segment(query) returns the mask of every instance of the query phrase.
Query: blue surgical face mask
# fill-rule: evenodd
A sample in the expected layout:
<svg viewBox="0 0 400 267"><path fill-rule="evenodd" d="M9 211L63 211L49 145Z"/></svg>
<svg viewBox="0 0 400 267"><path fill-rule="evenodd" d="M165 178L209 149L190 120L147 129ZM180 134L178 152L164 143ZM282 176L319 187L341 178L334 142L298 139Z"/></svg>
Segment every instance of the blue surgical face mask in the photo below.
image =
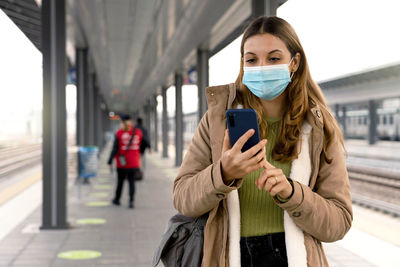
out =
<svg viewBox="0 0 400 267"><path fill-rule="evenodd" d="M293 58L292 58L289 64L272 65L264 66L248 67L244 67L243 84L247 86L252 93L258 97L269 101L274 99L283 93L287 86L291 81L290 73L288 68Z"/></svg>

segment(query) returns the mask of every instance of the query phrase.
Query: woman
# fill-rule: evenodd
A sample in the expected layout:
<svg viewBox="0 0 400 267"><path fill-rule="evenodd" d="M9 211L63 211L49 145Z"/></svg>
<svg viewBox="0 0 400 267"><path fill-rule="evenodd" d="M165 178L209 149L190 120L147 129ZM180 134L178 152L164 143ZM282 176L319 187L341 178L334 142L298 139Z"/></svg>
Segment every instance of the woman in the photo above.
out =
<svg viewBox="0 0 400 267"><path fill-rule="evenodd" d="M113 204L119 206L120 204L120 199L123 186L125 179L128 179L129 185L129 208L134 208L134 196L135 190L134 177L139 172L140 162L140 143L142 139L142 134L141 130L132 126L131 116L127 115L120 115L122 127L116 132L113 147L108 162L110 168L114 157L116 158L117 170L117 175L118 181L114 199L112 201Z"/></svg>
<svg viewBox="0 0 400 267"><path fill-rule="evenodd" d="M245 31L242 39L240 72L235 84L207 88L208 109L200 123L174 182L174 204L177 210L187 216L196 217L208 212L209 216L204 233L204 245L203 266L287 266L294 267L313 266L329 266L320 242L333 242L342 238L351 227L352 211L349 184L343 153L343 137L335 120L329 111L321 89L311 78L305 54L296 33L285 20L275 17L260 17L252 22ZM254 131L249 129L231 148L226 125L225 110L242 106L254 109L257 113L262 141L242 154L241 148Z"/></svg>

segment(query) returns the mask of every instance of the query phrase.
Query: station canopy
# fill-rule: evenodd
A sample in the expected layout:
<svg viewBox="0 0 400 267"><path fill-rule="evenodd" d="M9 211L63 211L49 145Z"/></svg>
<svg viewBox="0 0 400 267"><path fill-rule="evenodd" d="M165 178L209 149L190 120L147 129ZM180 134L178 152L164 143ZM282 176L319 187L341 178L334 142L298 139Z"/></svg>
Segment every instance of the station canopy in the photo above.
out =
<svg viewBox="0 0 400 267"><path fill-rule="evenodd" d="M174 74L178 72L187 75L188 71L195 69L198 49L208 51L210 56L216 53L240 35L252 18L271 12L287 0L123 0L66 0L66 17L67 37L66 50L70 65L74 67L76 48L87 48L89 57L89 71L96 74L97 86L109 109L115 111L134 111L148 99L161 92L161 86L171 86L174 82ZM40 12L41 0L0 0L0 7L21 29L40 50Z"/></svg>

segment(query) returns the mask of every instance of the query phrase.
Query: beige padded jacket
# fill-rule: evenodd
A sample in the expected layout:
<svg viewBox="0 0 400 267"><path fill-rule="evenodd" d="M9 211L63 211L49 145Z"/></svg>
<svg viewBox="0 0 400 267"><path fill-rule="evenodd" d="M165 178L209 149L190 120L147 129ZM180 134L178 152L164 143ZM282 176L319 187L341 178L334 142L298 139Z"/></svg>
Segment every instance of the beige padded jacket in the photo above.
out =
<svg viewBox="0 0 400 267"><path fill-rule="evenodd" d="M243 182L239 178L236 183L230 186L225 185L222 179L220 160L226 122L225 113L226 109L231 108L236 95L235 84L231 84L206 88L206 93L208 104L208 110L201 120L196 131L174 182L174 207L185 216L197 217L209 211L209 217L206 225L204 237L204 253L202 266L209 267L221 267L237 265L238 264L230 264L229 237L230 227L227 197L230 192L239 188ZM307 120L312 128L309 139L309 156L311 164L311 170L308 184L294 182L294 194L287 203L276 203L284 209L296 226L304 233L304 243L306 254L306 265L310 267L321 266L329 266L320 242L332 242L342 239L352 225L352 212L349 182L343 152L339 144L333 144L328 152L329 157L334 159L331 164L327 164L322 153L323 133L323 121L322 114L318 107L314 107L308 113ZM289 267L298 266L289 263Z"/></svg>

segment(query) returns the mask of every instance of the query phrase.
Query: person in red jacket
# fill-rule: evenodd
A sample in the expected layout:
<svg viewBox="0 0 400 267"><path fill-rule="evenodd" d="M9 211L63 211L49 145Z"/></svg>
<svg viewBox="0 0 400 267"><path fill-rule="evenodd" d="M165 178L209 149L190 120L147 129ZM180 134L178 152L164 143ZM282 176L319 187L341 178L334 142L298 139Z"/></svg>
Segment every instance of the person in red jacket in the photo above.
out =
<svg viewBox="0 0 400 267"><path fill-rule="evenodd" d="M132 124L131 117L128 115L120 115L120 117L122 124L120 129L116 131L113 147L107 164L111 167L114 156L116 159L118 181L114 199L111 201L115 205L120 205L120 199L124 181L127 178L129 182L129 208L133 208L135 188L134 178L140 170L140 144L143 136L142 131L138 128L134 128Z"/></svg>

